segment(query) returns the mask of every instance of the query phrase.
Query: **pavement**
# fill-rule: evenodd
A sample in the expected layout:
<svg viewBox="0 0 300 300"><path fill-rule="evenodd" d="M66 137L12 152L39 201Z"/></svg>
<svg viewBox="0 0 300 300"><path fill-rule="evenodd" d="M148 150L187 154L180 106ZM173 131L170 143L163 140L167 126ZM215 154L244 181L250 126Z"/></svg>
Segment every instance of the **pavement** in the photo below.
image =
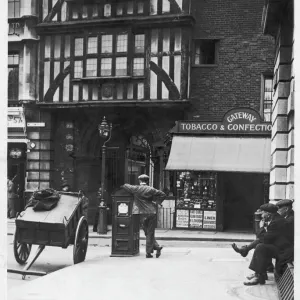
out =
<svg viewBox="0 0 300 300"><path fill-rule="evenodd" d="M255 239L255 235L252 233L243 232L239 233L233 232L219 232L200 230L190 230L168 229L161 229L157 228L155 232L156 238L157 240L188 241L219 241L242 242L250 242ZM96 238L107 239L111 239L112 233L110 224L109 226L107 234L99 234L93 231L93 227L89 225L89 238L92 239ZM8 219L7 234L9 235L13 235L15 231L15 219ZM140 240L145 240L144 234L141 229L140 236Z"/></svg>
<svg viewBox="0 0 300 300"><path fill-rule="evenodd" d="M78 300L95 298L115 300L148 300L153 299L176 300L188 299L223 300L278 300L277 288L272 274L269 274L269 279L265 285L249 286L244 286L243 282L249 273L248 267L251 255L245 258L238 255L231 249L230 244L223 246L215 242L177 242L176 246L165 246L160 258L145 259L145 248L142 241L140 255L133 257L110 257L111 248L106 246L107 240L103 239L102 246L93 246L89 244L86 260L82 263L73 266L72 257L73 246L63 249L47 246L32 268L36 270L46 270L49 274L42 277L29 276L22 280L21 275L8 273L8 283L7 300L56 300L67 299ZM8 236L9 243L8 267L19 267L13 259L12 248L13 236ZM201 247L209 243L208 247Z"/></svg>

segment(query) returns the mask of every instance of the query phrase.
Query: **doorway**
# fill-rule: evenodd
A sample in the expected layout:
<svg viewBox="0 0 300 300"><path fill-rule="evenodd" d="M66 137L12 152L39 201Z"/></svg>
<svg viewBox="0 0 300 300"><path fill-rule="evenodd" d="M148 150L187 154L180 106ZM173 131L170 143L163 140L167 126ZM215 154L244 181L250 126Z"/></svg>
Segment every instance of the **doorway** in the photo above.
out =
<svg viewBox="0 0 300 300"><path fill-rule="evenodd" d="M223 186L222 189L223 193L222 197L223 201L223 218L224 230L231 231L238 231L242 232L253 231L253 217L254 213L264 202L264 174L256 173L240 173L226 172L221 175L223 178L222 182Z"/></svg>

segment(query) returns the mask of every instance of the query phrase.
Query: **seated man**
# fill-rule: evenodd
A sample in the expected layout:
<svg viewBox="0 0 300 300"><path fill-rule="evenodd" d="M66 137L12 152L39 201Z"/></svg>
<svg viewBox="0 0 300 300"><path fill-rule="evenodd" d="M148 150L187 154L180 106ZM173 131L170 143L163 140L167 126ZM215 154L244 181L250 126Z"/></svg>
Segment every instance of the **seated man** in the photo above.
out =
<svg viewBox="0 0 300 300"><path fill-rule="evenodd" d="M284 199L277 202L276 205L278 208L278 212L281 216L285 218L286 221L285 234L288 239L290 243L290 247L284 249L279 253L278 258L276 262L275 275L278 279L283 273L287 265L287 263L292 263L294 260L294 220L293 201L288 199Z"/></svg>
<svg viewBox="0 0 300 300"><path fill-rule="evenodd" d="M260 209L263 211L262 216L266 225L265 228L265 232L258 237L259 241L255 248L254 252L249 268L255 272L251 279L243 283L247 285L265 284L265 275L267 271L267 267L271 264L273 258L277 259L280 252L292 245L285 235L285 230L286 222L284 218L277 213L278 208L274 205L269 203L261 206Z"/></svg>

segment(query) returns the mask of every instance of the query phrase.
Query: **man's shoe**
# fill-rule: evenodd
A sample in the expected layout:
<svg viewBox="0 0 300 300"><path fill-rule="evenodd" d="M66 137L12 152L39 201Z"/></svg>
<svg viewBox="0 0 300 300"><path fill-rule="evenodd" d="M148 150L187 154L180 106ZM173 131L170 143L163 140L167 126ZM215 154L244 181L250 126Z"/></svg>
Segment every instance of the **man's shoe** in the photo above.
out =
<svg viewBox="0 0 300 300"><path fill-rule="evenodd" d="M153 258L153 256L149 253L147 253L146 256L146 258Z"/></svg>
<svg viewBox="0 0 300 300"><path fill-rule="evenodd" d="M240 254L241 254L241 256L245 257L247 256L249 251L247 250L247 246L243 246L240 248L234 243L233 242L232 247L234 250L235 251Z"/></svg>
<svg viewBox="0 0 300 300"><path fill-rule="evenodd" d="M156 252L156 258L159 258L161 254L161 249L162 251L163 247L159 247Z"/></svg>
<svg viewBox="0 0 300 300"><path fill-rule="evenodd" d="M257 276L257 274L255 273L251 274L246 277L249 281L250 280ZM267 273L265 273L261 275L263 276L265 280L268 280L268 276Z"/></svg>
<svg viewBox="0 0 300 300"><path fill-rule="evenodd" d="M252 279L246 282L244 282L244 285L249 286L260 284L262 285L266 283L265 282L264 275L262 274L256 274Z"/></svg>

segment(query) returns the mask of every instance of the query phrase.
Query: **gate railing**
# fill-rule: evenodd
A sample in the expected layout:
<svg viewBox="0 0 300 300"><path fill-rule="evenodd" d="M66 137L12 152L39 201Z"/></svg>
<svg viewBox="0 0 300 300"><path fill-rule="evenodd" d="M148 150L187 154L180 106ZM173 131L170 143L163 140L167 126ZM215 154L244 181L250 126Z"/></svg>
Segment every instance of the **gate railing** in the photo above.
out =
<svg viewBox="0 0 300 300"><path fill-rule="evenodd" d="M174 209L175 208L167 208L161 207L163 208L158 208L157 213L157 228L166 229L172 229L173 227Z"/></svg>

